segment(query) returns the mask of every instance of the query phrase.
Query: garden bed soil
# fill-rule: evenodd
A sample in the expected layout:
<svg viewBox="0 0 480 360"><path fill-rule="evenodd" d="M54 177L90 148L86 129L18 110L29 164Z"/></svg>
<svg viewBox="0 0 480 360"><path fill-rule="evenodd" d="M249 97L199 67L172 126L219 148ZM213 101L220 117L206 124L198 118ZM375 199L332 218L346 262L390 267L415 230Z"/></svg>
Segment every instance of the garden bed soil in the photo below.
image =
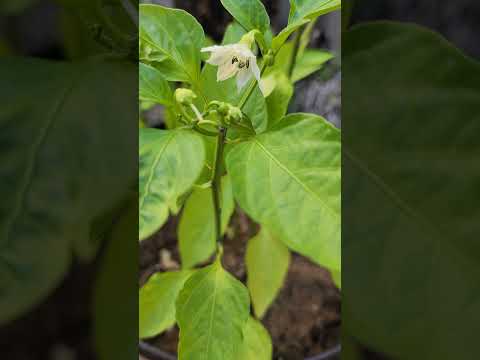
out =
<svg viewBox="0 0 480 360"><path fill-rule="evenodd" d="M341 300L340 293L333 283L328 271L312 263L304 257L294 254L291 263L286 281L278 296L266 314L262 322L271 334L274 345L274 360L302 360L306 357L316 355L337 345L340 341L340 312ZM176 233L177 219L173 218L155 235L141 243L140 252L140 286L155 272L173 270L179 267L179 258ZM223 261L224 267L242 282L246 283L246 271L244 261L245 250L247 241L258 231L258 227L254 224L242 213L238 211L233 217L228 231L224 241L224 256ZM160 336L149 340L149 343L165 351L175 354L178 341L178 329L174 327Z"/></svg>

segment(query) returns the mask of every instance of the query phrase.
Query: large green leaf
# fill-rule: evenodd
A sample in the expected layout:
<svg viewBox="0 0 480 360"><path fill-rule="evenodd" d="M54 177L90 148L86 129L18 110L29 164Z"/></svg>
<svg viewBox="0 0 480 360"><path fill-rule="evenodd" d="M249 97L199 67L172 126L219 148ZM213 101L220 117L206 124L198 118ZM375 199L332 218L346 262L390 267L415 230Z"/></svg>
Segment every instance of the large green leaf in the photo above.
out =
<svg viewBox="0 0 480 360"><path fill-rule="evenodd" d="M257 29L266 34L270 29L270 20L267 12L264 6L260 0L221 0L221 2L227 10L243 28L249 31Z"/></svg>
<svg viewBox="0 0 480 360"><path fill-rule="evenodd" d="M167 81L163 77L160 71L153 67L142 63L139 63L139 98L141 101L145 101L162 104L166 106L173 106L173 93L171 88Z"/></svg>
<svg viewBox="0 0 480 360"><path fill-rule="evenodd" d="M140 157L139 172L139 239L142 240L151 235L161 227L168 218L169 209L176 212L178 198L191 188L200 174L204 165L205 157L204 144L200 135L192 131L186 130L161 130L144 128L139 130L140 136L139 153Z"/></svg>
<svg viewBox="0 0 480 360"><path fill-rule="evenodd" d="M249 289L255 313L258 318L262 318L266 311L273 301L282 286L289 267L290 259L290 253L283 243L275 238L264 226L258 235L253 238L248 242L246 254L246 265L248 276L248 280L247 285Z"/></svg>
<svg viewBox="0 0 480 360"><path fill-rule="evenodd" d="M186 201L178 229L178 234L179 246L182 263L182 267L189 268L207 260L215 252L216 246L216 241L213 200L211 187L204 189L195 189ZM224 233L234 209L234 204L231 186L230 178L226 176L222 179L221 190L222 188L221 219L221 225L222 233Z"/></svg>
<svg viewBox="0 0 480 360"><path fill-rule="evenodd" d="M242 347L237 356L237 360L272 360L272 341L268 332L260 322L251 317L247 321L243 331L244 338Z"/></svg>
<svg viewBox="0 0 480 360"><path fill-rule="evenodd" d="M235 360L243 340L243 330L249 317L250 304L248 292L244 285L223 269L219 257L215 263L195 273L186 283L177 300L177 319L180 329L179 360Z"/></svg>
<svg viewBox="0 0 480 360"><path fill-rule="evenodd" d="M341 5L341 0L290 0L290 10L288 24L273 40L273 48L276 50L280 49L281 47L292 33L300 28L301 26L306 24L310 21L320 16L336 10L340 9Z"/></svg>
<svg viewBox="0 0 480 360"><path fill-rule="evenodd" d="M227 168L232 180L234 195L241 206L251 217L265 226L294 250L333 270L340 270L340 132L322 118L311 114L294 114L286 117L273 129L248 141L232 146L226 157Z"/></svg>
<svg viewBox="0 0 480 360"><path fill-rule="evenodd" d="M99 245L98 241L90 241L90 229L92 222L117 205L136 178L136 159L130 155L137 146L135 138L130 135L136 131L137 104L134 100L137 81L137 70L135 66L118 62L80 62L73 64L22 59L0 59L0 76L2 83L0 90L0 175L3 185L0 189L0 288L0 324L12 320L45 298L60 282L69 266L74 252L86 259L93 257Z"/></svg>
<svg viewBox="0 0 480 360"><path fill-rule="evenodd" d="M480 122L480 64L468 58L437 34L413 25L389 23L376 23L355 27L344 36L342 65L346 81L342 84L347 100L343 111L347 125L344 136L344 207L343 258L349 270L343 273L344 304L342 312L348 332L365 344L397 359L475 359L480 357L477 337L480 321L479 283L480 275L479 209L480 187L479 146Z"/></svg>
<svg viewBox="0 0 480 360"><path fill-rule="evenodd" d="M205 41L205 37L202 27L193 16L183 10L167 8L162 6L149 4L142 4L140 7L140 27L139 29L140 41L151 47L151 49L165 55L165 59L154 64L168 81L181 81L198 85L200 74L200 65L201 61L200 50Z"/></svg>
<svg viewBox="0 0 480 360"><path fill-rule="evenodd" d="M139 296L139 338L147 338L155 336L161 333L174 325L176 321L176 312L175 305L177 297L188 278L192 275L192 271L181 271L177 272L158 273L151 276L146 284L140 289Z"/></svg>

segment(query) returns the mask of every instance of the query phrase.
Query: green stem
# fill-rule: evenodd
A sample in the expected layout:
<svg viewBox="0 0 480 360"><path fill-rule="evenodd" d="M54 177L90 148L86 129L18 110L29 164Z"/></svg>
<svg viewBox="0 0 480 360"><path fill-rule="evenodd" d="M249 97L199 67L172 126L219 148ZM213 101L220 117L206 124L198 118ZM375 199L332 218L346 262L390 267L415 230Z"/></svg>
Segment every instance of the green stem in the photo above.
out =
<svg viewBox="0 0 480 360"><path fill-rule="evenodd" d="M221 167L227 134L227 129L223 127L220 127L217 139L215 160L213 168L212 193L213 204L214 206L215 230L217 244L221 244L222 240L221 219L221 179L222 171ZM244 95L238 105L238 108L242 109L245 105L252 94L257 84L257 80L253 80L250 84ZM263 62L261 69L261 74L262 76L267 66L266 62Z"/></svg>
<svg viewBox="0 0 480 360"><path fill-rule="evenodd" d="M249 86L244 94L244 95L237 106L238 108L242 110L245 105L252 94L258 82L254 79L249 85ZM260 71L260 79L261 77L265 71L267 66L265 60L262 64Z"/></svg>
<svg viewBox="0 0 480 360"><path fill-rule="evenodd" d="M221 179L222 171L221 167L227 131L227 129L223 127L219 128L219 133L217 139L215 160L213 169L212 192L212 196L214 208L214 214L215 228L216 240L219 245L222 241L221 218L221 183Z"/></svg>
<svg viewBox="0 0 480 360"><path fill-rule="evenodd" d="M293 46L294 46L292 54L289 65L288 74L289 79L291 80L292 78L295 67L298 54L300 46L300 41L303 27L302 27L298 30L297 30L294 38L294 42Z"/></svg>

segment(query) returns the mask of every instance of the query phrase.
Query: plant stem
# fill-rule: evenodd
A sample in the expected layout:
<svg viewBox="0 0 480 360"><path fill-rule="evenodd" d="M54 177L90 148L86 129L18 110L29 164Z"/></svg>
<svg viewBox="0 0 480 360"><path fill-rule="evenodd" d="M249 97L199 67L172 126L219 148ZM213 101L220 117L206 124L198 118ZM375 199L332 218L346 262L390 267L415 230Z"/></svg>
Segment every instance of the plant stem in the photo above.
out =
<svg viewBox="0 0 480 360"><path fill-rule="evenodd" d="M223 156L227 133L227 129L223 127L220 127L217 139L215 161L213 167L212 196L214 208L215 226L215 231L217 243L222 243L221 215L221 179L222 171L221 167L223 159ZM241 109L243 108L253 92L257 84L256 80L253 79L237 107ZM264 61L261 68L261 74L262 76L266 68L266 64Z"/></svg>
<svg viewBox="0 0 480 360"><path fill-rule="evenodd" d="M258 82L254 79L250 84L246 91L244 95L237 106L238 108L242 110L242 109L245 105L252 94ZM260 70L260 79L266 69L267 65L264 61Z"/></svg>
<svg viewBox="0 0 480 360"><path fill-rule="evenodd" d="M295 67L298 54L300 46L300 42L303 26L301 28L296 31L294 39L293 50L289 65L288 74L289 79L291 80L292 78Z"/></svg>
<svg viewBox="0 0 480 360"><path fill-rule="evenodd" d="M226 137L227 129L221 126L217 139L215 160L213 168L212 195L214 210L215 234L217 243L222 243L221 217L221 175L222 168L221 168Z"/></svg>

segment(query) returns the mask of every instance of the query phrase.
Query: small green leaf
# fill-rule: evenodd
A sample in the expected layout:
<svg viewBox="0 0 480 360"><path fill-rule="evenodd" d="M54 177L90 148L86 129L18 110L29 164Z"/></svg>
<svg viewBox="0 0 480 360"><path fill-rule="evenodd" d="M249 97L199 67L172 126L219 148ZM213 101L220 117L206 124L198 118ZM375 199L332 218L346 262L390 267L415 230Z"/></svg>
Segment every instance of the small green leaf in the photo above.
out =
<svg viewBox="0 0 480 360"><path fill-rule="evenodd" d="M161 333L174 325L176 321L176 313L175 304L177 297L188 278L192 275L193 271L183 271L179 272L174 272L158 273L151 276L146 284L140 289L139 296L139 338L147 338L155 336Z"/></svg>
<svg viewBox="0 0 480 360"><path fill-rule="evenodd" d="M263 227L258 235L248 242L246 254L246 264L248 276L248 280L247 285L249 289L255 313L258 318L262 318L268 308L275 298L279 290L282 286L289 267L290 259L290 252L283 243L275 238L270 231Z"/></svg>
<svg viewBox="0 0 480 360"><path fill-rule="evenodd" d="M274 77L275 81L275 87L270 95L266 99L267 103L269 122L268 127L271 128L278 122L286 115L291 98L294 90L292 82L288 78L283 72L277 71L269 75Z"/></svg>
<svg viewBox="0 0 480 360"><path fill-rule="evenodd" d="M298 21L305 18L310 19L314 19L321 15L340 9L341 5L341 0L290 0L290 10L288 24L294 24Z"/></svg>
<svg viewBox="0 0 480 360"><path fill-rule="evenodd" d="M161 104L167 106L173 105L173 94L169 84L162 76L160 71L153 67L142 63L139 63L139 99L143 101L147 101Z"/></svg>
<svg viewBox="0 0 480 360"><path fill-rule="evenodd" d="M195 189L187 200L183 212L178 229L178 235L180 254L182 262L182 267L189 268L207 260L214 252L216 248L214 212L212 194L212 189L210 187L206 189ZM230 178L226 175L222 180L222 201L221 218L222 222L221 227L224 234L234 209L234 204Z"/></svg>
<svg viewBox="0 0 480 360"><path fill-rule="evenodd" d="M244 34L248 33L246 31L238 22L234 21L228 25L225 31L224 37L222 41L222 45L224 45L238 43Z"/></svg>
<svg viewBox="0 0 480 360"><path fill-rule="evenodd" d="M270 20L267 12L261 1L257 0L221 0L224 7L247 32L256 29L265 34L270 30Z"/></svg>
<svg viewBox="0 0 480 360"><path fill-rule="evenodd" d="M295 63L294 72L293 70L292 79L293 83L297 82L319 70L320 70L325 63L335 56L331 53L325 50L309 49L305 49L301 54L299 53ZM293 42L287 42L280 50L276 56L274 67L268 72L281 71L287 75L289 68L293 50Z"/></svg>
<svg viewBox="0 0 480 360"><path fill-rule="evenodd" d="M254 318L250 317L247 321L243 331L244 336L243 345L236 360L272 360L272 341L270 335L261 323Z"/></svg>
<svg viewBox="0 0 480 360"><path fill-rule="evenodd" d="M290 0L290 11L288 24L273 40L272 46L274 50L279 50L291 34L302 26L321 15L340 9L341 5L341 0Z"/></svg>
<svg viewBox="0 0 480 360"><path fill-rule="evenodd" d="M177 321L180 328L180 340L178 350L180 360L236 360L243 340L243 330L249 317L250 304L248 291L244 285L223 269L219 258L215 263L195 273L186 283L177 300Z"/></svg>
<svg viewBox="0 0 480 360"><path fill-rule="evenodd" d="M147 129L139 129L140 135L139 151L140 155L139 174L139 239L142 240L151 235L161 227L168 217L169 209L173 210L177 208L177 199L192 187L200 174L204 164L205 156L204 144L201 137L192 131L184 130L161 130Z"/></svg>
<svg viewBox="0 0 480 360"><path fill-rule="evenodd" d="M255 220L273 232L292 249L333 270L340 271L340 256L341 252L340 235L340 132L321 117L310 114L293 114L284 118L271 130L245 142L232 146L226 157L226 165L232 180L234 196L244 210Z"/></svg>
<svg viewBox="0 0 480 360"><path fill-rule="evenodd" d="M292 80L294 83L303 79L321 69L324 64L328 61L333 58L333 54L329 52L321 50L311 49L307 49L301 57L297 60L292 76Z"/></svg>
<svg viewBox="0 0 480 360"><path fill-rule="evenodd" d="M193 16L183 10L167 8L162 6L149 4L142 4L140 7L140 23L139 34L141 42L151 47L152 50L165 55L165 60L154 64L168 81L181 81L193 84L197 84L200 76L200 65L201 61L200 50L205 41L205 37L202 27Z"/></svg>

